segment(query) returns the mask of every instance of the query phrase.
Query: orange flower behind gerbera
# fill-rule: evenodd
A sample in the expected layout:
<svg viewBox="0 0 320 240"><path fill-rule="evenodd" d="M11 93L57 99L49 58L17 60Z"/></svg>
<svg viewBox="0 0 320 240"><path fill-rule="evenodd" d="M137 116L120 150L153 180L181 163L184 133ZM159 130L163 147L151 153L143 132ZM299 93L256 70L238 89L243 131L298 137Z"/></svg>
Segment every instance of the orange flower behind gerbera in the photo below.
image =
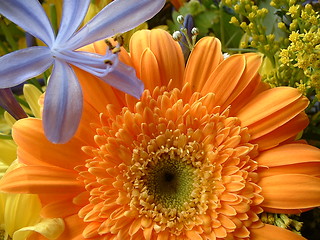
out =
<svg viewBox="0 0 320 240"><path fill-rule="evenodd" d="M76 69L84 91L85 106L79 130L70 142L60 145L51 144L45 138L40 119L22 119L14 125L13 136L18 146L18 158L26 166L11 172L1 183L2 191L35 193L39 195L44 206L42 214L46 217L65 218L66 228L60 239L240 239L277 239L281 240L305 238L285 229L262 223L258 215L264 211L279 213L299 213L320 205L320 151L316 148L295 140L295 136L308 125L308 118L303 112L309 101L295 89L287 87L270 89L261 81L258 72L262 57L255 54L234 55L223 61L219 40L211 37L202 38L197 44L191 54L186 67L180 47L165 30L144 30L134 34L130 43L130 55L123 51L120 59L135 68L138 76L144 81L146 89L139 101L99 82L86 72ZM91 50L101 53L106 49L102 42L91 45Z"/></svg>
<svg viewBox="0 0 320 240"><path fill-rule="evenodd" d="M175 8L175 9L179 10L179 8L187 1L183 0L169 0Z"/></svg>

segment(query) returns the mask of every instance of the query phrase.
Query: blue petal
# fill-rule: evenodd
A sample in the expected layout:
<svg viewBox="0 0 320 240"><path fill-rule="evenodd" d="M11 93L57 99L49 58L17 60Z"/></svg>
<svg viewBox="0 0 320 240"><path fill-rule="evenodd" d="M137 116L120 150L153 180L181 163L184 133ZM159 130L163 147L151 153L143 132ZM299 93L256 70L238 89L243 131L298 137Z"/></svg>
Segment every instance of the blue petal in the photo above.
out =
<svg viewBox="0 0 320 240"><path fill-rule="evenodd" d="M66 45L68 49L77 49L81 47L96 41L99 40L110 37L118 33L122 33L127 31L150 19L164 6L165 0L115 0L109 4L103 9L81 29L72 37L67 41Z"/></svg>
<svg viewBox="0 0 320 240"><path fill-rule="evenodd" d="M51 66L53 62L53 58L50 49L47 47L39 46L35 46L19 50L5 55L0 58L0 88L7 88L15 86L25 81L42 73Z"/></svg>
<svg viewBox="0 0 320 240"><path fill-rule="evenodd" d="M41 5L38 0L0 0L0 13L13 22L34 36L38 38L51 47L54 40L54 33L51 25Z"/></svg>
<svg viewBox="0 0 320 240"><path fill-rule="evenodd" d="M78 127L81 118L83 101L82 92L81 87L73 70L67 63L57 60L55 60L54 66L45 95L45 98L43 114L43 122L45 133L48 139L49 140L54 143L65 143L69 141L75 133Z"/></svg>
<svg viewBox="0 0 320 240"><path fill-rule="evenodd" d="M89 52L75 51L66 50L62 52L55 52L55 56L60 59L62 59L66 62L84 70L98 77L102 77L106 75L111 71L112 71L118 62L118 56L110 51L106 51L108 52L104 55L101 55Z"/></svg>
<svg viewBox="0 0 320 240"><path fill-rule="evenodd" d="M142 81L136 77L136 75L135 70L131 67L119 61L119 62L116 67L116 68L107 75L103 77L100 77L100 79L114 87L133 96L138 99L140 98L142 93L144 89L144 85Z"/></svg>
<svg viewBox="0 0 320 240"><path fill-rule="evenodd" d="M65 40L66 42L73 34L78 28L83 20L87 12L89 4L90 4L90 0L64 0L62 17L59 29L59 32L56 39L55 45L65 44Z"/></svg>

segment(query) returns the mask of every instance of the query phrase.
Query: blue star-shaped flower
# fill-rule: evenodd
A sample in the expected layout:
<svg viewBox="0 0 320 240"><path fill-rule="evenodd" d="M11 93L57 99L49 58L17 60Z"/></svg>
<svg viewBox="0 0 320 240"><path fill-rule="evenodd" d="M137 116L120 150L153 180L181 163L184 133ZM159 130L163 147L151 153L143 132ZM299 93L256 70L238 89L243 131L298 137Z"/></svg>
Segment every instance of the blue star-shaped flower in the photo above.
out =
<svg viewBox="0 0 320 240"><path fill-rule="evenodd" d="M43 115L44 130L48 139L55 143L65 143L73 136L77 129L81 118L83 100L81 87L73 70L70 65L73 65L90 73L118 89L139 98L143 90L143 83L136 78L134 70L130 67L118 61L117 55L108 50L104 56L87 52L75 51L81 47L99 40L130 30L154 16L164 5L165 0L115 0L102 9L95 17L79 30L77 31L87 12L90 0L64 0L62 18L58 34L55 36L53 29L40 3L36 0L0 0L0 14L4 16L43 42L48 46L36 46L23 49L5 55L0 58L0 88L10 88L42 73L52 65L54 65L45 96ZM111 60L112 65L108 64Z"/></svg>

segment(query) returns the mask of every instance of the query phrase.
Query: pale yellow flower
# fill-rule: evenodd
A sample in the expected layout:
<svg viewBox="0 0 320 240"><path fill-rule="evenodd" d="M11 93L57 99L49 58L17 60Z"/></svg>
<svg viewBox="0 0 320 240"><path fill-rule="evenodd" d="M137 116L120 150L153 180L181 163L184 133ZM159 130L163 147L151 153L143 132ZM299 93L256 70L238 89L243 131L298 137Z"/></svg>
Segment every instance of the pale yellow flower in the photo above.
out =
<svg viewBox="0 0 320 240"><path fill-rule="evenodd" d="M32 239L33 234L40 234L49 239L55 239L64 231L64 221L60 218L51 218L53 219L39 217L42 206L37 194L18 194L0 193L0 240L19 240ZM17 158L17 146L12 139L0 139L0 177L1 179L7 172L20 166L14 160ZM40 107L38 103L38 99L42 93L35 86L28 84L24 84L24 96L30 108L31 109L24 109L33 116L40 118ZM0 120L0 132L3 134L9 134L13 125L17 121L8 113L6 111Z"/></svg>

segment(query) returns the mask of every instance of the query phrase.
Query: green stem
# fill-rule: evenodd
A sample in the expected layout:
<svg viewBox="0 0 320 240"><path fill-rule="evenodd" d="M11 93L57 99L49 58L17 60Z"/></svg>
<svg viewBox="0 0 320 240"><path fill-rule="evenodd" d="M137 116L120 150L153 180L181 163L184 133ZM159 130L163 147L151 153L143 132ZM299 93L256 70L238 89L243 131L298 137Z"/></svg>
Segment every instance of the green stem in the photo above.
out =
<svg viewBox="0 0 320 240"><path fill-rule="evenodd" d="M2 48L5 53L9 53L9 48L8 50L7 46L4 46L6 45L2 42L4 41L0 41L0 48Z"/></svg>
<svg viewBox="0 0 320 240"><path fill-rule="evenodd" d="M223 19L223 4L224 3L220 2L219 7L220 23L219 21L220 27L220 38L223 48L225 47L225 36L224 32Z"/></svg>
<svg viewBox="0 0 320 240"><path fill-rule="evenodd" d="M1 30L3 33L7 42L9 43L12 49L13 50L17 50L18 48L18 46L12 35L12 34L5 22L3 18L1 16L0 21L0 26Z"/></svg>
<svg viewBox="0 0 320 240"><path fill-rule="evenodd" d="M57 13L55 4L50 4L49 7L50 11L49 9L50 13L51 23L55 33L56 35L58 30Z"/></svg>
<svg viewBox="0 0 320 240"><path fill-rule="evenodd" d="M257 50L255 49L245 48L247 49L239 48L228 48L226 49L228 53L228 51L237 52L257 52Z"/></svg>
<svg viewBox="0 0 320 240"><path fill-rule="evenodd" d="M41 86L36 78L31 78L33 79L29 79L28 82L29 82L35 86L40 90L42 91L42 90Z"/></svg>
<svg viewBox="0 0 320 240"><path fill-rule="evenodd" d="M12 140L13 139L11 135L8 135L0 134L0 139L8 140Z"/></svg>

